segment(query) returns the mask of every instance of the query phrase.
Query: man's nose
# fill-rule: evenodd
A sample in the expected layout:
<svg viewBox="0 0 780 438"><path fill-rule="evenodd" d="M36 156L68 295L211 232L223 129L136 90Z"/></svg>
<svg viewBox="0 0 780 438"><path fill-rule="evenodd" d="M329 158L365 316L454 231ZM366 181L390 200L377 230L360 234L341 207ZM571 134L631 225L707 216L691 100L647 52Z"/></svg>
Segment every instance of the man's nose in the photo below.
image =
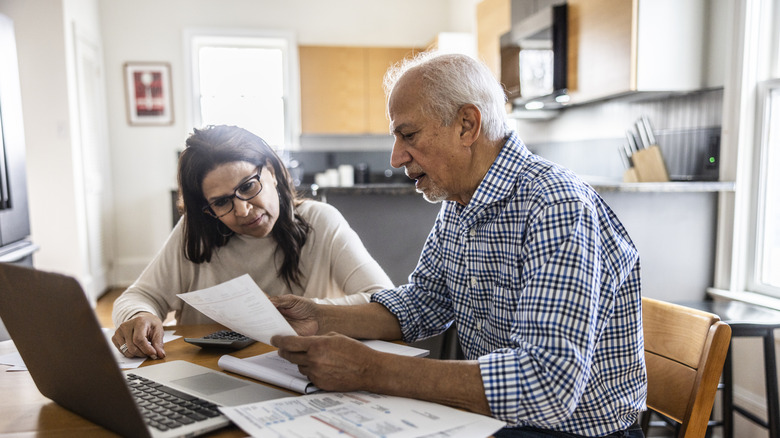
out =
<svg viewBox="0 0 780 438"><path fill-rule="evenodd" d="M403 166L411 161L411 156L397 138L394 142L391 154L391 166L395 168L399 168Z"/></svg>

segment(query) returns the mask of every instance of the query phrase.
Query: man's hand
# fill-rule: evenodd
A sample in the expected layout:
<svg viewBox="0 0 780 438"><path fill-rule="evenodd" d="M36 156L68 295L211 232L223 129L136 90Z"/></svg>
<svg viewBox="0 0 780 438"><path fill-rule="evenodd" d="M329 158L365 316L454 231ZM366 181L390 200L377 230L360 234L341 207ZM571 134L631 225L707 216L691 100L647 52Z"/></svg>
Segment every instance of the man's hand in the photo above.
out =
<svg viewBox="0 0 780 438"><path fill-rule="evenodd" d="M307 336L316 335L320 328L320 324L317 313L317 304L309 299L289 294L269 298L272 303L285 318L296 332L302 336Z"/></svg>
<svg viewBox="0 0 780 438"><path fill-rule="evenodd" d="M280 356L297 365L301 373L305 375L320 389L331 391L346 391L371 390L371 376L369 371L376 370L378 355L387 354L378 352L351 338L335 333L330 333L323 336L274 336L271 340L272 345L278 347Z"/></svg>
<svg viewBox="0 0 780 438"><path fill-rule="evenodd" d="M159 317L147 312L141 312L129 320L121 324L112 337L112 341L117 348L126 357L149 357L153 359L163 359L166 355L163 346L163 340L164 332L162 322Z"/></svg>

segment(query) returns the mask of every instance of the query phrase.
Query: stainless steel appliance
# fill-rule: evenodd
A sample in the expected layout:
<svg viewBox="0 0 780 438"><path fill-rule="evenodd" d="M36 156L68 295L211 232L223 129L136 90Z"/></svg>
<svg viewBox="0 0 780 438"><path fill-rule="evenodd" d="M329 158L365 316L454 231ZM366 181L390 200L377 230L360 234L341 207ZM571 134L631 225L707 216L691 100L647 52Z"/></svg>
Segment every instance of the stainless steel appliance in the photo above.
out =
<svg viewBox="0 0 780 438"><path fill-rule="evenodd" d="M513 24L510 32L501 36L501 80L507 91L508 99L516 105L538 100L546 107L559 106L569 100L560 97L566 97L567 87L568 25L567 3L545 7Z"/></svg>
<svg viewBox="0 0 780 438"><path fill-rule="evenodd" d="M38 248L30 239L30 223L28 209L25 160L25 147L20 86L13 23L8 17L0 14L0 263L13 263L28 266L33 266L32 255ZM0 320L0 340L9 338L5 328ZM56 183L52 181L52 196L56 195Z"/></svg>

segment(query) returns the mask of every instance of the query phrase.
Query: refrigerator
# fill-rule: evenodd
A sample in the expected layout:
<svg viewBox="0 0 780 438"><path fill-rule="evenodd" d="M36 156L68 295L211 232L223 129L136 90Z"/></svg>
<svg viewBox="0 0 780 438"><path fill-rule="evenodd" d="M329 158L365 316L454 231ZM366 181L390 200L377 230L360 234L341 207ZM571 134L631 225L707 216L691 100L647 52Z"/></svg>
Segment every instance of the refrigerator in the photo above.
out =
<svg viewBox="0 0 780 438"><path fill-rule="evenodd" d="M33 267L33 254L38 248L30 239L30 224L28 206L25 155L25 146L20 85L13 24L8 17L0 14L0 263L13 263ZM0 320L0 340L8 339L8 334ZM52 196L56 196L56 184L52 182Z"/></svg>

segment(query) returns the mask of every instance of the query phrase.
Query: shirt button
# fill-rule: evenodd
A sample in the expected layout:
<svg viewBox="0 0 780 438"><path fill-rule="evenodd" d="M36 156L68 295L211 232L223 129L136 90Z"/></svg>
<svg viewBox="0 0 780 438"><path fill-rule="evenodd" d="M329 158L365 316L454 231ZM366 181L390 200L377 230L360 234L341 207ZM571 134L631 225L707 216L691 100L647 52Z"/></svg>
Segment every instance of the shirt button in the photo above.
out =
<svg viewBox="0 0 780 438"><path fill-rule="evenodd" d="M472 287L477 285L477 281L476 277L472 277L471 280L471 285Z"/></svg>
<svg viewBox="0 0 780 438"><path fill-rule="evenodd" d="M469 234L472 238L473 237L476 235L476 231L473 229L472 228L469 232Z"/></svg>
<svg viewBox="0 0 780 438"><path fill-rule="evenodd" d="M476 326L477 331L482 331L482 323L481 321L477 321Z"/></svg>

